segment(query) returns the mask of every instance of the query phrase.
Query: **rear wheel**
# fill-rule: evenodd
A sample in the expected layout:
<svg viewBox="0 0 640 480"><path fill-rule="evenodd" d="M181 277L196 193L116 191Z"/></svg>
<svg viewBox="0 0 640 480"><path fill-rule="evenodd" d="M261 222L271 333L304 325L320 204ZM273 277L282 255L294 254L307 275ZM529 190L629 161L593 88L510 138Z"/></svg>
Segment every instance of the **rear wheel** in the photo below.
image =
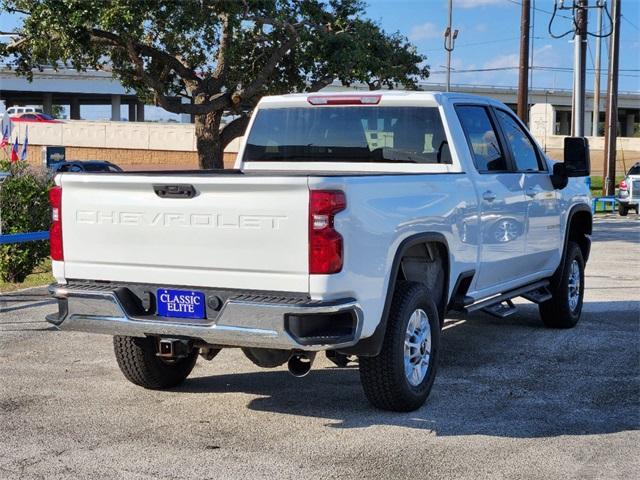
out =
<svg viewBox="0 0 640 480"><path fill-rule="evenodd" d="M618 212L620 216L627 216L628 212L628 206L622 203L619 203L618 208Z"/></svg>
<svg viewBox="0 0 640 480"><path fill-rule="evenodd" d="M150 389L163 389L175 387L183 382L191 372L195 365L198 355L198 349L192 349L187 356L173 360L166 360L157 356L158 348L156 339L151 337L137 338L139 337L114 336L113 342L115 355L120 369L126 378L134 384Z"/></svg>
<svg viewBox="0 0 640 480"><path fill-rule="evenodd" d="M428 289L418 282L401 282L396 289L388 319L386 333L380 355L373 357L360 357L359 361L360 377L365 394L373 405L384 410L399 411L412 411L423 405L431 390L436 374L440 334L440 323L436 306L430 296Z"/></svg>
<svg viewBox="0 0 640 480"><path fill-rule="evenodd" d="M538 308L544 325L551 328L572 328L578 323L583 305L584 283L584 262L582 253L577 243L569 241L565 255L562 276L550 289L553 297L548 301L541 303Z"/></svg>

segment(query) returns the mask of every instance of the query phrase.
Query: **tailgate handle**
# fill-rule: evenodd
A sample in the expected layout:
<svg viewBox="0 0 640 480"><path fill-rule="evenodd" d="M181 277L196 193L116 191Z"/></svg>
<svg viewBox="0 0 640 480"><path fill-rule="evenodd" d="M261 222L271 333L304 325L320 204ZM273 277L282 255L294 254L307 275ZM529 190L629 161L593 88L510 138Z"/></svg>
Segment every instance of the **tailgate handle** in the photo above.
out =
<svg viewBox="0 0 640 480"><path fill-rule="evenodd" d="M154 190L157 195L162 198L192 198L196 196L196 191L193 185L187 184L166 184L162 185L153 185Z"/></svg>

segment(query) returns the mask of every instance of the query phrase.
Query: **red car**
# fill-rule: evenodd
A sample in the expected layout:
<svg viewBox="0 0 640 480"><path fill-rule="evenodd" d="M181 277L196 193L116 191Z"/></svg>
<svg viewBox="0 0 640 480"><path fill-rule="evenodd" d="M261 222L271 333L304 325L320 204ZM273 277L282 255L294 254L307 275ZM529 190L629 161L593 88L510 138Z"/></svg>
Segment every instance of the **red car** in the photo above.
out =
<svg viewBox="0 0 640 480"><path fill-rule="evenodd" d="M26 122L49 123L62 123L61 121L56 119L49 115L44 113L25 113L19 115L10 117L11 121L16 122Z"/></svg>

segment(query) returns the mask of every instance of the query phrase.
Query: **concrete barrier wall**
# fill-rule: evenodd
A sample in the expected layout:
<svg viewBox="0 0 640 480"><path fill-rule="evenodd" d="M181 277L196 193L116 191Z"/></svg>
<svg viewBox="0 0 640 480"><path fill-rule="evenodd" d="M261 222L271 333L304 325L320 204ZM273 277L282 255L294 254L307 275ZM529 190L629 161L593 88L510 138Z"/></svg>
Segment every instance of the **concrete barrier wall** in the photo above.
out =
<svg viewBox="0 0 640 480"><path fill-rule="evenodd" d="M196 151L195 128L192 124L163 124L147 122L103 122L81 121L67 121L63 123L26 123L18 122L14 123L13 137L18 136L21 143L28 127L29 141L34 144L45 145L54 145L70 147L119 148L130 149L175 151Z"/></svg>
<svg viewBox="0 0 640 480"><path fill-rule="evenodd" d="M35 166L42 166L42 146L65 146L67 160L103 160L112 162L127 170L188 169L198 169L198 163L194 125L168 123L67 121L63 123L30 123L14 122L11 143L17 137L21 145L28 130L29 146L27 160ZM226 168L233 167L241 139L237 138L225 148L224 163Z"/></svg>
<svg viewBox="0 0 640 480"><path fill-rule="evenodd" d="M102 160L111 162L128 171L141 170L178 170L199 169L197 152L186 152L162 150L151 150L108 148L82 147L66 147L66 155L68 160ZM29 144L27 162L37 168L42 168L43 164L42 155L42 145ZM225 152L224 159L224 168L232 168L235 162L236 154L232 152Z"/></svg>

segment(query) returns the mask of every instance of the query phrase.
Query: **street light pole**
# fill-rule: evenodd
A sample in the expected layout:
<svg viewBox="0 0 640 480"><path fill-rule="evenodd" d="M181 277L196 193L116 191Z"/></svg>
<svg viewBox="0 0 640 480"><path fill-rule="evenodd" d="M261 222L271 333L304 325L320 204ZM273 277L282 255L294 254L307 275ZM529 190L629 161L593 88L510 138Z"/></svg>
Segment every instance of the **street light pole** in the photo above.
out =
<svg viewBox="0 0 640 480"><path fill-rule="evenodd" d="M455 40L458 34L458 30L452 30L452 0L448 0L448 25L445 31L444 36L444 47L447 52L447 64L446 69L447 73L446 80L446 91L449 92L450 90L451 57L454 48Z"/></svg>
<svg viewBox="0 0 640 480"><path fill-rule="evenodd" d="M576 28L574 43L574 77L573 86L574 90L573 99L573 125L572 132L573 136L584 137L585 94L586 64L587 34L587 16L588 0L574 0Z"/></svg>
<svg viewBox="0 0 640 480"><path fill-rule="evenodd" d="M615 188L616 156L617 127L618 111L617 105L618 95L618 79L620 34L621 4L621 0L612 0L612 7L613 27L610 44L606 107L605 117L605 130L604 151L606 168L604 173L606 176L603 185L603 196L610 196L614 194Z"/></svg>
<svg viewBox="0 0 640 480"><path fill-rule="evenodd" d="M600 99L601 59L601 43L603 10L605 2L604 0L597 0L598 11L597 18L597 31L595 51L595 65L594 88L593 106L592 129L592 136L597 137L599 132L598 125L599 127Z"/></svg>
<svg viewBox="0 0 640 480"><path fill-rule="evenodd" d="M517 106L517 114L524 124L528 124L528 87L529 53L530 12L530 0L522 0L521 22L520 57Z"/></svg>

